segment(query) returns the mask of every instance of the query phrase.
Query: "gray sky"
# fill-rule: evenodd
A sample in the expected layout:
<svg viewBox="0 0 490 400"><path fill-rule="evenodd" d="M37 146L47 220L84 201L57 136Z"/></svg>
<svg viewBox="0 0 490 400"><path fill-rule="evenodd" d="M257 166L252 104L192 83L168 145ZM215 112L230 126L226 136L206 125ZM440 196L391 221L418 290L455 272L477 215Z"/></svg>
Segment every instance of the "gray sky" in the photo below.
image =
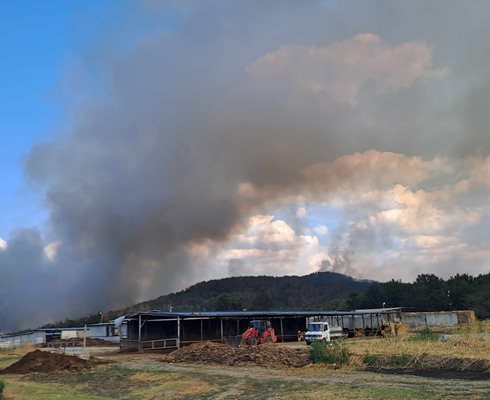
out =
<svg viewBox="0 0 490 400"><path fill-rule="evenodd" d="M45 193L46 224L31 229L20 228L0 242L0 326L15 327L102 309L110 309L179 289L203 279L237 275L266 274L270 275L307 274L321 269L348 273L360 278L413 280L417 274L432 272L445 277L459 273L488 273L489 246L490 144L488 102L490 84L488 2L426 1L339 1L220 1L172 2L148 1L139 3L136 11L121 15L112 4L99 15L92 41L76 48L59 86L68 122L46 140L34 144L25 161L25 175L34 189ZM41 299L36 317L12 319L11 310L32 309L34 299ZM80 23L73 31L82 33L88 27Z"/></svg>

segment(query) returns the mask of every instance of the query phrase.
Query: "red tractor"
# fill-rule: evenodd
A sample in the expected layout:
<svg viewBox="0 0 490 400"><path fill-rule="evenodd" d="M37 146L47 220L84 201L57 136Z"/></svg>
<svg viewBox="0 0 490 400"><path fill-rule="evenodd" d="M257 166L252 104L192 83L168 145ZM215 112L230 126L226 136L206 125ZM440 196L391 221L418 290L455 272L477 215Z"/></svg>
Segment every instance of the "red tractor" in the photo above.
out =
<svg viewBox="0 0 490 400"><path fill-rule="evenodd" d="M277 337L274 330L271 325L270 321L262 320L254 320L250 322L248 329L242 334L242 341L248 345L254 345L266 343L273 343L277 342Z"/></svg>

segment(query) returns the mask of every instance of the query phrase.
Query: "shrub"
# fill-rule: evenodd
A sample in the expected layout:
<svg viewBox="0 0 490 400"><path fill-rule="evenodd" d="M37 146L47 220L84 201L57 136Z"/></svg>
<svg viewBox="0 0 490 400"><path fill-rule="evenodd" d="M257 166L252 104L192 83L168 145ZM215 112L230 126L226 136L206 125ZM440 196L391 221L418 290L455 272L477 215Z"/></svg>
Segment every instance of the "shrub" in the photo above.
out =
<svg viewBox="0 0 490 400"><path fill-rule="evenodd" d="M372 354L367 351L366 352L363 357L363 363L364 363L371 366L376 365L378 361L378 356Z"/></svg>
<svg viewBox="0 0 490 400"><path fill-rule="evenodd" d="M440 340L440 335L437 333L432 332L429 328L427 328L422 331L416 336L409 338L410 341L423 341L436 342Z"/></svg>
<svg viewBox="0 0 490 400"><path fill-rule="evenodd" d="M313 342L310 348L310 357L314 363L322 363L340 365L347 365L349 362L349 351L346 343L342 340L327 343L322 341L317 341Z"/></svg>
<svg viewBox="0 0 490 400"><path fill-rule="evenodd" d="M0 380L0 398L2 397L5 386L5 383L4 382Z"/></svg>
<svg viewBox="0 0 490 400"><path fill-rule="evenodd" d="M398 355L393 355L390 360L393 367L407 367L412 359L413 358L406 354L400 354Z"/></svg>

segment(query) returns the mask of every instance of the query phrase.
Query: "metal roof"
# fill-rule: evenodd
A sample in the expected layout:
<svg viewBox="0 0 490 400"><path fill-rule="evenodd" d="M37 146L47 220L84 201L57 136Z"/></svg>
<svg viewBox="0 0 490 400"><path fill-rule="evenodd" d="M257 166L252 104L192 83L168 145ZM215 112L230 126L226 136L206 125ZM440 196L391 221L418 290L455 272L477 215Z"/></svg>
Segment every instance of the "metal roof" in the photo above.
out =
<svg viewBox="0 0 490 400"><path fill-rule="evenodd" d="M171 311L155 310L138 312L127 316L127 318L133 318L140 315L145 316L163 317L174 318L178 317L183 318L210 318L239 317L244 318L248 317L252 318L257 317L299 317L322 316L337 316L354 315L377 314L385 314L400 311L403 307L392 307L390 308L356 310L297 310L251 311L247 310L227 311L197 311L193 312Z"/></svg>

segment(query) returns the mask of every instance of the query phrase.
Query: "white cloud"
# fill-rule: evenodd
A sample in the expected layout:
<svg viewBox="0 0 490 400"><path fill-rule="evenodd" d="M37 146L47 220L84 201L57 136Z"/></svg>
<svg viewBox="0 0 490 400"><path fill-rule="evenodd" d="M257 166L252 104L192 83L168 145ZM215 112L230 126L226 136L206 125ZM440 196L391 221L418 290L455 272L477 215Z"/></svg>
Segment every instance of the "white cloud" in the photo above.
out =
<svg viewBox="0 0 490 400"><path fill-rule="evenodd" d="M247 183L245 200L256 198L276 199L277 206L293 205L300 200L301 207L314 210L319 203L327 207L334 207L340 219L327 238L329 247L323 260L332 260L332 254L349 254L349 271L355 270L358 276L380 279L390 279L394 277L413 279L420 272L437 272L445 276L455 272L480 273L490 266L481 245L485 241L488 230L485 225L490 221L490 158L478 156L461 159L453 159L438 157L429 160L398 154L371 150L344 156L330 162L316 164L304 169L300 175L302 179L294 185L286 187L256 187ZM303 232L321 235L325 230L319 226L306 228ZM300 240L299 236L291 233L289 244Z"/></svg>
<svg viewBox="0 0 490 400"><path fill-rule="evenodd" d="M313 231L319 235L326 235L328 232L329 231L327 226L323 225L320 225L313 228Z"/></svg>
<svg viewBox="0 0 490 400"><path fill-rule="evenodd" d="M321 246L316 236L299 234L285 220L277 220L271 215L254 215L240 228L241 232L231 237L227 244L210 242L191 246L189 254L199 263L204 263L214 268L216 276L239 275L274 275L278 276L295 274L302 275L317 271L322 261L327 255L326 249Z"/></svg>
<svg viewBox="0 0 490 400"><path fill-rule="evenodd" d="M44 255L49 259L47 260L53 261L55 260L59 250L61 243L60 241L56 241L49 244L44 247L43 251Z"/></svg>
<svg viewBox="0 0 490 400"><path fill-rule="evenodd" d="M424 42L409 42L394 46L383 42L379 36L367 32L323 47L302 45L284 45L277 50L264 55L258 59L248 67L248 73L262 85L269 86L273 85L288 87L293 90L310 94L325 95L333 101L353 106L357 104L359 92L365 87L372 85L377 93L385 93L394 92L413 85L416 80L441 77L446 70L432 68L432 51Z"/></svg>
<svg viewBox="0 0 490 400"><path fill-rule="evenodd" d="M307 211L305 207L299 207L296 212L296 216L301 219L305 218L307 215Z"/></svg>
<svg viewBox="0 0 490 400"><path fill-rule="evenodd" d="M0 239L0 252L3 251L5 251L7 248L7 242L1 238Z"/></svg>

